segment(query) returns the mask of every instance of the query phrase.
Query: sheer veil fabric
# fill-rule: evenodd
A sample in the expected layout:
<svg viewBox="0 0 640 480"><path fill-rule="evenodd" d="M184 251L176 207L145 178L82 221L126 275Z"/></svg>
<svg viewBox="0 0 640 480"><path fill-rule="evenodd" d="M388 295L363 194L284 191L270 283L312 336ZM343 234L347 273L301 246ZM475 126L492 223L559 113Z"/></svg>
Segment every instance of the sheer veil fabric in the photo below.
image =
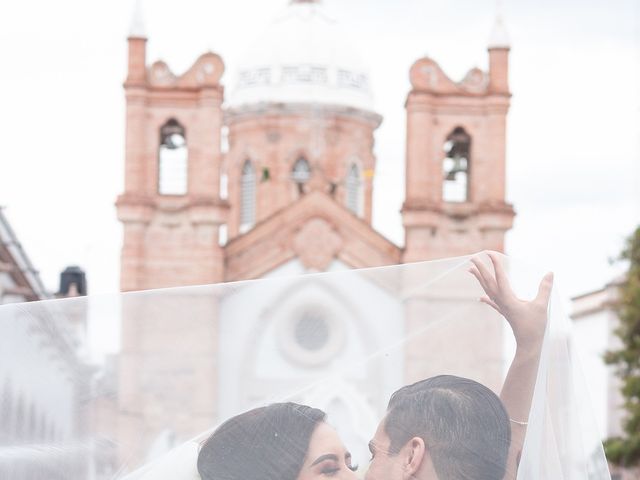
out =
<svg viewBox="0 0 640 480"><path fill-rule="evenodd" d="M274 274L259 280L0 306L0 479L53 479L206 480L212 471L217 480L307 479L306 465L318 448L339 448L337 464L331 472L320 461L319 477L346 475L377 480L389 461L385 480L393 480L393 462L408 458L413 477L426 480L517 478L521 480L611 479L572 344L570 321L562 311L560 298L545 272L501 255L484 253L473 256L353 271L336 262L329 272L290 277Z"/></svg>

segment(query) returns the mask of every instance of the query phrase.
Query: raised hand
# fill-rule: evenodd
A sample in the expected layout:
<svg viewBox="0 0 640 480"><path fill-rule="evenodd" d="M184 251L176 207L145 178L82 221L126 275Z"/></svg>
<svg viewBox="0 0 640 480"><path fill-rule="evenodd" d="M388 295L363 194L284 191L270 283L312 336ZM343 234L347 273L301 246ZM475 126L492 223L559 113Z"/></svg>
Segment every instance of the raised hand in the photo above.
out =
<svg viewBox="0 0 640 480"><path fill-rule="evenodd" d="M530 301L521 300L514 294L500 257L496 252L487 252L492 268L485 266L477 255L470 260L474 264L469 270L478 280L486 295L480 299L504 316L512 328L517 344L517 349L501 390L500 397L509 415L511 423L511 443L504 480L515 480L517 476L518 466L528 426L528 419L535 387L538 366L547 322L548 308L553 282L553 274L549 273L543 277L536 297Z"/></svg>
<svg viewBox="0 0 640 480"><path fill-rule="evenodd" d="M473 266L468 270L477 278L486 295L479 299L493 308L506 318L513 331L518 347L522 349L539 348L542 342L547 322L548 305L553 284L553 274L549 273L544 276L540 284L537 296L531 301L520 300L513 291L498 252L487 252L493 268L488 268L480 259L478 255L471 258Z"/></svg>

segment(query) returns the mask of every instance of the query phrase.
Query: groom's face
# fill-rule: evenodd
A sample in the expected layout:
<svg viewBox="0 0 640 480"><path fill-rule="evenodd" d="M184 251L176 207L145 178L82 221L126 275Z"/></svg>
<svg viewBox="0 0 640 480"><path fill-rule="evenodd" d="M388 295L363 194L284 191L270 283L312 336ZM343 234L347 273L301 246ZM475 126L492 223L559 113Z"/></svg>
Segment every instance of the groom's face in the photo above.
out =
<svg viewBox="0 0 640 480"><path fill-rule="evenodd" d="M369 449L371 453L371 459L369 467L365 476L365 480L403 480L403 472L401 455L390 453L390 439L385 431L384 426L384 418L380 423L373 438L369 443Z"/></svg>

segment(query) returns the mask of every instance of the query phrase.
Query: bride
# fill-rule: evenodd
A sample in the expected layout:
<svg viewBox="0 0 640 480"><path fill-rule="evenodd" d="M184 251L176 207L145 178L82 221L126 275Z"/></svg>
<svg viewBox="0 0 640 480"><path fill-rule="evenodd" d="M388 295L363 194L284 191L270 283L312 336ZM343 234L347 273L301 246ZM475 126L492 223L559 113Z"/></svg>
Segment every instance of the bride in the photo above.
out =
<svg viewBox="0 0 640 480"><path fill-rule="evenodd" d="M312 480L330 477L340 480L355 480L358 466L352 464L351 454L343 444L335 430L325 422L326 414L318 409L294 403L277 403L264 407L260 407L233 417L221 425L204 443L198 456L197 467L202 480Z"/></svg>

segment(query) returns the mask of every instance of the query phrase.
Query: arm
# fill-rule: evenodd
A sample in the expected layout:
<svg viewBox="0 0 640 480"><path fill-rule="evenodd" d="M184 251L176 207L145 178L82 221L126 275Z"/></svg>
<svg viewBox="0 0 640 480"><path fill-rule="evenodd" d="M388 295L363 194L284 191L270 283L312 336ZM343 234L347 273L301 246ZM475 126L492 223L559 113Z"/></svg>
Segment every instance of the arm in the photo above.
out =
<svg viewBox="0 0 640 480"><path fill-rule="evenodd" d="M539 360L547 322L547 311L553 283L553 276L550 272L542 279L536 298L530 301L524 301L517 298L512 290L507 276L499 256L494 252L488 252L493 267L492 271L476 257L471 259L473 264L470 271L478 280L487 295L479 299L493 308L505 318L512 328L516 341L516 352L503 386L500 397L510 417L512 435L505 479L515 479L519 460L523 445L535 386Z"/></svg>

